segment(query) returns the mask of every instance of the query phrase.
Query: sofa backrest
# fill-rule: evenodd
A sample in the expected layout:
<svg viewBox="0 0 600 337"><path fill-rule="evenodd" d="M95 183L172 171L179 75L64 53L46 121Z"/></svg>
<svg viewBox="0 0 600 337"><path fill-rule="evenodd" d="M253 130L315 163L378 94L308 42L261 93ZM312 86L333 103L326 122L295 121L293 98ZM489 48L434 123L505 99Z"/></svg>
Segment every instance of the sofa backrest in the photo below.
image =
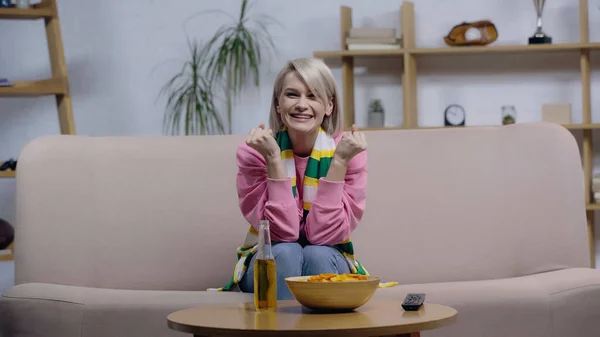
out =
<svg viewBox="0 0 600 337"><path fill-rule="evenodd" d="M50 136L37 139L26 146L19 157L17 180L16 283L43 282L108 288L197 290L222 286L229 281L236 258L235 249L240 245L248 226L239 212L235 184L235 152L245 135L191 137L110 137ZM403 283L455 281L512 277L562 268L589 266L583 176L577 144L571 134L561 127L549 124L519 124L511 126L367 132L369 169L366 215L353 236L356 255L370 273Z"/></svg>

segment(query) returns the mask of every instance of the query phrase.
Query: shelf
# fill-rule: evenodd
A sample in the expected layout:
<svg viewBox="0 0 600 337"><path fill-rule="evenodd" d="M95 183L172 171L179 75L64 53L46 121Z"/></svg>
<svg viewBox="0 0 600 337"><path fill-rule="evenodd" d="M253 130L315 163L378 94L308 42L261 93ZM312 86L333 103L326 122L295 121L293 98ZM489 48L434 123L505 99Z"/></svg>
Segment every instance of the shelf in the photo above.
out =
<svg viewBox="0 0 600 337"><path fill-rule="evenodd" d="M65 94L66 90L64 82L59 79L49 79L51 80L31 81L14 82L14 85L10 87L0 87L0 97L24 97L41 96L50 95Z"/></svg>
<svg viewBox="0 0 600 337"><path fill-rule="evenodd" d="M16 171L11 170L9 169L10 170L0 171L0 178L14 178L15 176ZM4 163L0 162L0 166L1 165Z"/></svg>
<svg viewBox="0 0 600 337"><path fill-rule="evenodd" d="M469 54L500 53L528 53L551 52L558 52L600 49L600 43L574 43L572 44L556 44L534 45L495 46L442 47L438 48L414 48L391 50L361 50L317 51L313 52L313 57L327 59L353 56L401 56L406 54L415 55L428 55Z"/></svg>
<svg viewBox="0 0 600 337"><path fill-rule="evenodd" d="M599 210L600 210L600 204L593 203L586 205L586 210L592 211Z"/></svg>
<svg viewBox="0 0 600 337"><path fill-rule="evenodd" d="M10 261L14 260L14 242L13 242L4 250L0 250L0 261Z"/></svg>
<svg viewBox="0 0 600 337"><path fill-rule="evenodd" d="M600 124L563 124L564 127L571 130L583 130L600 129Z"/></svg>
<svg viewBox="0 0 600 337"><path fill-rule="evenodd" d="M561 124L564 128L571 130L585 130L600 129L600 124ZM458 128L483 127L491 127L502 126L500 125L483 125L461 126L446 126L440 125L442 126L419 126L415 129L425 129ZM360 130L363 131L375 131L396 130L411 129L404 127L397 126L399 127L387 127L379 128L361 127Z"/></svg>
<svg viewBox="0 0 600 337"><path fill-rule="evenodd" d="M23 20L35 20L45 18L50 18L54 16L51 8L35 8L29 9L7 8L0 8L0 19Z"/></svg>
<svg viewBox="0 0 600 337"><path fill-rule="evenodd" d="M329 51L316 51L312 53L315 58L321 58L325 59L330 58L339 58L343 57L356 56L401 56L405 53L403 49L388 49L384 50L351 50Z"/></svg>
<svg viewBox="0 0 600 337"><path fill-rule="evenodd" d="M0 178L13 178L17 175L14 174L17 172L10 170L6 170L8 171L0 171Z"/></svg>
<svg viewBox="0 0 600 337"><path fill-rule="evenodd" d="M487 46L450 47L434 48L415 48L407 50L407 52L415 55L448 54L471 54L494 53L527 53L550 52L556 52L575 51L587 49L600 49L600 44L596 43L587 43L583 44L579 43L574 43L572 44L555 44L533 45L494 46L493 45Z"/></svg>

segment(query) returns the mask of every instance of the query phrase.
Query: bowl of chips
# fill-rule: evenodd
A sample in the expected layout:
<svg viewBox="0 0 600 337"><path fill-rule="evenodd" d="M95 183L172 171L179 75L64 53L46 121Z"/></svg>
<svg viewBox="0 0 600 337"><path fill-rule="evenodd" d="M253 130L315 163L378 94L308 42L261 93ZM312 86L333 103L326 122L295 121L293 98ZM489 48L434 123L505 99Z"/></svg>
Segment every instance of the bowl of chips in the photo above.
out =
<svg viewBox="0 0 600 337"><path fill-rule="evenodd" d="M356 274L320 274L318 275L291 277L285 279L287 285L293 295L298 302L309 309L317 310L338 311L350 311L358 308L369 301L378 287L381 278L374 276L368 276Z"/></svg>

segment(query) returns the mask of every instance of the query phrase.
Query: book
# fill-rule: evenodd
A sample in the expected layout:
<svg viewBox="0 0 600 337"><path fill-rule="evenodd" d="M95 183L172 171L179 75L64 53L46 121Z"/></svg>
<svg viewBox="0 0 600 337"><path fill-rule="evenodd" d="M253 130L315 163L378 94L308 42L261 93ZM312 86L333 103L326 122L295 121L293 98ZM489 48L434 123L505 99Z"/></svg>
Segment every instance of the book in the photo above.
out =
<svg viewBox="0 0 600 337"><path fill-rule="evenodd" d="M380 37L362 38L358 38L350 37L346 39L346 43L349 44L398 44L400 43L400 39L393 37Z"/></svg>
<svg viewBox="0 0 600 337"><path fill-rule="evenodd" d="M348 44L347 49L350 50L389 50L400 49L400 45L398 44Z"/></svg>
<svg viewBox="0 0 600 337"><path fill-rule="evenodd" d="M350 28L349 33L349 38L396 38L396 29L392 28L386 28L364 27L353 27L355 28Z"/></svg>

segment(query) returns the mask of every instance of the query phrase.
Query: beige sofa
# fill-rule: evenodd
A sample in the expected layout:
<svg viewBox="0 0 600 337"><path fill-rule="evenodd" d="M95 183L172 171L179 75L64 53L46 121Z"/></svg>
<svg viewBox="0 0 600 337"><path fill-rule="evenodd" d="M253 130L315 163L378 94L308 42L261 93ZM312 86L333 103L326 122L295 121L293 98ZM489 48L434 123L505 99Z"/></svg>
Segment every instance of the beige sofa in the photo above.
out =
<svg viewBox="0 0 600 337"><path fill-rule="evenodd" d="M423 336L468 337L598 336L600 332L600 271L589 268L583 177L577 144L567 129L551 124L525 124L502 127L368 132L369 152L369 179L366 217L353 236L358 257L371 273L388 281L399 281L400 286L378 290L375 296L403 299L407 292L426 292L427 300L458 308L458 320L453 326L423 333ZM229 279L235 259L235 248L241 243L247 227L238 210L234 181L236 148L245 136L199 137L117 137L49 136L30 142L20 154L17 181L16 265L16 286L5 291L0 300L0 333L5 337L22 336L184 336L167 328L166 316L173 311L197 305L252 300L248 294L204 292L205 288L223 286Z"/></svg>

